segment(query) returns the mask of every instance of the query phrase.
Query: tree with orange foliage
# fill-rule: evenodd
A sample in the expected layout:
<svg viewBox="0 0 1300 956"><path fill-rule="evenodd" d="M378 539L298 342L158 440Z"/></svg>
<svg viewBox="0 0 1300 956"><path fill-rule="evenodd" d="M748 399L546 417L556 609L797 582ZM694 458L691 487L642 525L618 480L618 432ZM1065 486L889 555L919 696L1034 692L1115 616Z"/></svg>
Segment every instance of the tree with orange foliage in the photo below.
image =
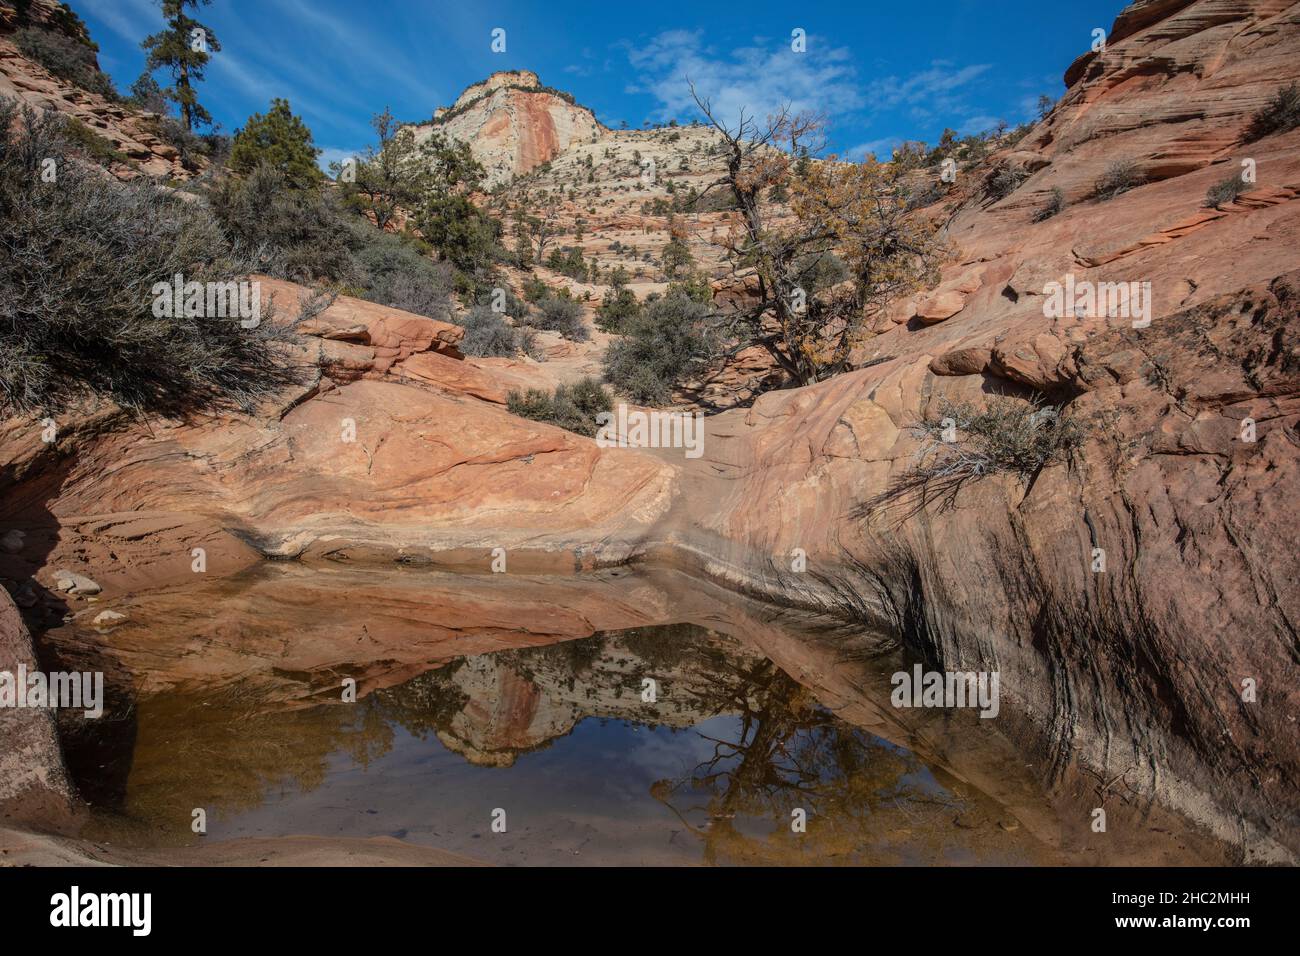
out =
<svg viewBox="0 0 1300 956"><path fill-rule="evenodd" d="M702 113L722 136L728 172L711 186L730 190L738 212L728 236L722 240L736 280L750 292L746 302L719 316L737 348L762 345L796 385L810 384L848 370L853 348L869 336L871 323L891 300L934 282L943 248L936 225L907 214L907 191L898 168L869 159L861 164L812 159L825 149L825 120L817 115L793 114L787 106L761 125L743 110L733 127L721 121L692 85L691 92ZM777 219L770 187L783 185L789 194L791 215ZM847 277L826 288L816 288L830 261L845 265Z"/></svg>

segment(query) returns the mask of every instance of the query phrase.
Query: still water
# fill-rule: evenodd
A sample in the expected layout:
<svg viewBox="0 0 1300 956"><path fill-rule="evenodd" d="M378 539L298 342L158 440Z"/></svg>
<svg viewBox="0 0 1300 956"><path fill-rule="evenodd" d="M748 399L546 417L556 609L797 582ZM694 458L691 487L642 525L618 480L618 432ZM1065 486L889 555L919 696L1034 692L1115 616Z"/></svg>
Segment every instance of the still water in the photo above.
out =
<svg viewBox="0 0 1300 956"><path fill-rule="evenodd" d="M160 848L247 836L391 837L496 864L1014 864L1050 862L1050 855L1010 811L905 749L835 715L807 688L753 647L705 627L684 624L626 629L552 644L448 658L348 703L333 688L288 701L254 682L225 682L219 690L167 688L139 695L88 731L68 737L68 758L80 789L96 809L85 836L118 845ZM207 834L199 837L190 828L195 807L206 812Z"/></svg>

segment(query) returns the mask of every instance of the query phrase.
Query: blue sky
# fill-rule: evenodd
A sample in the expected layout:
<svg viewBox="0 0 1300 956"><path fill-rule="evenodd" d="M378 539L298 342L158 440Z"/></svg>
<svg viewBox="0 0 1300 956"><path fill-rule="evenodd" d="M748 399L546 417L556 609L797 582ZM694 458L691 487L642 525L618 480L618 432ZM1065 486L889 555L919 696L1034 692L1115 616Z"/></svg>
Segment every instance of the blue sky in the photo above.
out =
<svg viewBox="0 0 1300 956"><path fill-rule="evenodd" d="M832 148L853 160L872 149L884 156L901 139L936 140L945 126L972 133L1005 119L1013 125L1031 116L1039 94L1060 97L1064 68L1090 45L1094 27L1109 28L1123 0L912 0L839 2L747 0L723 3L623 0L496 3L485 0L216 0L197 15L215 31L224 48L214 55L199 97L228 133L276 96L286 97L311 127L326 160L354 153L371 140L368 118L388 105L400 119L420 120L454 99L464 87L500 69L532 69L549 85L569 91L608 125L693 118L684 76L688 76L727 113L744 104L761 116L783 100L828 114ZM101 65L125 91L144 64L138 41L162 24L156 0L70 0L99 44ZM791 34L797 28L806 32L806 52L791 52ZM492 29L505 29L506 52L491 52Z"/></svg>

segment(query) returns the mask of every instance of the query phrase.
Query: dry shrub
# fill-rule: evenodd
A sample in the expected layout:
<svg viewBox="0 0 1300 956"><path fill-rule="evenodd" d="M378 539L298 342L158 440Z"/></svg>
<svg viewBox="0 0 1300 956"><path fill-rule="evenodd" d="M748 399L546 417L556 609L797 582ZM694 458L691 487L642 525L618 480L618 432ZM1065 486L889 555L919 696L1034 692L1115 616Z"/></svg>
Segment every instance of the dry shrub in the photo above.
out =
<svg viewBox="0 0 1300 956"><path fill-rule="evenodd" d="M897 519L900 523L924 511L931 503L937 503L941 512L954 506L958 493L968 483L998 473L1016 474L1027 484L1048 464L1073 460L1089 436L1091 425L1060 407L995 398L984 410L966 403L954 405L941 398L938 417L921 420L912 431L922 443L914 465L891 481L887 488L858 506L857 517L873 516L900 507Z"/></svg>
<svg viewBox="0 0 1300 956"><path fill-rule="evenodd" d="M252 330L241 327L239 318L154 316L152 287L181 273L186 281L237 281L245 277L245 264L232 257L218 225L203 205L185 201L143 180L124 185L82 162L71 160L65 122L54 113L39 114L0 98L0 362L0 404L15 412L57 411L84 394L104 395L126 408L176 414L206 407L232 404L248 408L295 377L270 340L280 335L267 321Z"/></svg>

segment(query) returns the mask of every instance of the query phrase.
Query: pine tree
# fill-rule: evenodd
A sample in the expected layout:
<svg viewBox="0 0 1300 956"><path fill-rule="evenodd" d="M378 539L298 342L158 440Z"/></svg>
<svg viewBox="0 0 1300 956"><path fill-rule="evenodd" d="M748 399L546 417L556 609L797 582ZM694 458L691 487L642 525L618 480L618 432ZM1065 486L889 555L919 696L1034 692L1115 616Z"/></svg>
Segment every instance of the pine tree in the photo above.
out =
<svg viewBox="0 0 1300 956"><path fill-rule="evenodd" d="M272 166L284 175L287 183L294 188L307 188L320 182L324 177L316 163L320 152L314 145L311 131L301 118L293 114L287 100L275 98L267 114L253 114L242 129L236 133L227 165L234 172L247 174L263 163Z"/></svg>
<svg viewBox="0 0 1300 956"><path fill-rule="evenodd" d="M211 115L198 101L193 84L203 79L205 67L210 58L210 51L220 51L220 44L212 30L188 15L185 8L209 4L212 0L159 0L167 28L145 39L140 46L147 52L146 68L149 72L163 67L170 71L175 84L165 92L166 97L177 104L186 129L192 131L195 124L208 125L213 121Z"/></svg>
<svg viewBox="0 0 1300 956"><path fill-rule="evenodd" d="M144 71L131 87L131 101L141 109L152 112L162 114L166 112L166 99L163 91L150 72Z"/></svg>

